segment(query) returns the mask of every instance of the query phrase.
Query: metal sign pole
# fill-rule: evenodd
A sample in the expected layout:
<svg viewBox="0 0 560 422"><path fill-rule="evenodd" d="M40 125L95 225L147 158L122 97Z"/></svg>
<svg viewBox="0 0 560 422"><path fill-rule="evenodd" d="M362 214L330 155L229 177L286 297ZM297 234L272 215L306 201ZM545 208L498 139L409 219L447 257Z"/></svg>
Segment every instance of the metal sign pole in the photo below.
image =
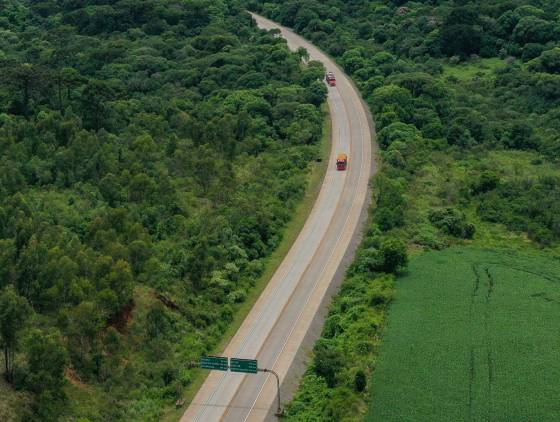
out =
<svg viewBox="0 0 560 422"><path fill-rule="evenodd" d="M279 375L274 370L265 368L258 368L258 363L256 359L250 359L232 358L217 356L202 356L199 363L192 362L188 367L197 367L205 369L236 372L239 373L255 374L258 372L272 373L276 378L277 390L277 409L275 416L280 417L284 416L281 406L280 387L280 382Z"/></svg>
<svg viewBox="0 0 560 422"><path fill-rule="evenodd" d="M275 416L279 417L283 416L283 412L281 407L280 386L279 376L274 370L263 368L259 368L258 371L267 373L271 373L276 377L277 389L277 411L275 414Z"/></svg>

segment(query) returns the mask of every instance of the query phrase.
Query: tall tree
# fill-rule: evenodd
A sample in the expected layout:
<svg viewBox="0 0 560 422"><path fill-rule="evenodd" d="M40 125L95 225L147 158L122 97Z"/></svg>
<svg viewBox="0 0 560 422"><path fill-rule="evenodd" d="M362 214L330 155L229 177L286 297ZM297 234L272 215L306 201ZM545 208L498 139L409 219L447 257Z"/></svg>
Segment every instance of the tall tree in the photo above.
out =
<svg viewBox="0 0 560 422"><path fill-rule="evenodd" d="M20 97L14 105L14 111L22 114L27 118L29 118L31 114L30 103L34 94L42 88L48 82L48 76L46 71L39 66L28 63L21 64L16 64L13 66L7 68L4 73L4 78L7 82L10 85L19 91Z"/></svg>
<svg viewBox="0 0 560 422"><path fill-rule="evenodd" d="M0 294L0 343L4 352L5 374L6 378L9 382L13 382L13 377L14 369L13 364L15 351L17 347L20 332L24 326L26 321L30 314L31 309L26 299L18 295L12 286L7 286Z"/></svg>
<svg viewBox="0 0 560 422"><path fill-rule="evenodd" d="M45 332L38 330L33 330L27 341L26 347L29 372L26 380L27 388L31 391L37 394L37 400L34 412L38 420L47 421L56 421L63 410L63 405L66 398L63 388L65 381L64 374L68 360L66 351L61 341L59 333L55 331L49 332Z"/></svg>

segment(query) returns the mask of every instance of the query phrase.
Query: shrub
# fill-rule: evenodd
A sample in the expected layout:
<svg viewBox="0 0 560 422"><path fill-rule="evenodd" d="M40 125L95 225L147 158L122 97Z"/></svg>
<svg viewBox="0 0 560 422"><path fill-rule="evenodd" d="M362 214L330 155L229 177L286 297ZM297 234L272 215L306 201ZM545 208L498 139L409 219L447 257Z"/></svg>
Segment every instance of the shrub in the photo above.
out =
<svg viewBox="0 0 560 422"><path fill-rule="evenodd" d="M447 245L440 237L438 232L436 228L431 225L427 224L421 224L416 227L417 231L413 238L413 243L432 249L439 250L444 249Z"/></svg>
<svg viewBox="0 0 560 422"><path fill-rule="evenodd" d="M375 220L382 231L387 231L397 227L401 227L404 223L404 210L405 200L403 196L403 189L400 183L383 176L379 176L376 180L376 184L379 191L377 198L377 205L375 213Z"/></svg>
<svg viewBox="0 0 560 422"><path fill-rule="evenodd" d="M485 171L480 174L480 176L472 183L471 187L474 194L476 194L488 192L496 188L499 184L500 178L495 172L489 171Z"/></svg>
<svg viewBox="0 0 560 422"><path fill-rule="evenodd" d="M341 316L336 314L329 317L325 322L323 333L323 337L328 338L333 338L344 330L341 323Z"/></svg>
<svg viewBox="0 0 560 422"><path fill-rule="evenodd" d="M474 235L475 231L475 227L473 224L466 222L466 216L453 208L449 207L444 209L431 210L428 217L430 222L445 233L460 238L471 239Z"/></svg>
<svg viewBox="0 0 560 422"><path fill-rule="evenodd" d="M388 273L394 273L408 265L408 259L406 245L403 241L393 238L387 238L382 241L380 249L382 260L381 270Z"/></svg>
<svg viewBox="0 0 560 422"><path fill-rule="evenodd" d="M362 371L361 369L356 372L354 380L354 385L355 391L359 392L363 392L365 389L367 385L367 379L365 374L363 370Z"/></svg>
<svg viewBox="0 0 560 422"><path fill-rule="evenodd" d="M326 343L321 341L316 344L315 349L314 370L316 374L324 378L327 384L327 386L331 388L335 386L337 381L337 375L343 366L343 359L339 351Z"/></svg>
<svg viewBox="0 0 560 422"><path fill-rule="evenodd" d="M371 306L377 306L387 304L393 300L393 294L392 290L389 290L380 285L377 285L369 291L369 298Z"/></svg>

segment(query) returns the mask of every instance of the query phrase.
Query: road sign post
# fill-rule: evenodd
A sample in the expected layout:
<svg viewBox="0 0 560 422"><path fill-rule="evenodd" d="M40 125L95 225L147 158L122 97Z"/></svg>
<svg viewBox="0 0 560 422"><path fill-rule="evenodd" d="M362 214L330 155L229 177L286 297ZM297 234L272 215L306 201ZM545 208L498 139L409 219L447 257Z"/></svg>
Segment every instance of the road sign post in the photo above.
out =
<svg viewBox="0 0 560 422"><path fill-rule="evenodd" d="M275 376L277 385L277 410L275 416L279 417L283 417L283 412L281 408L280 387L279 375L273 370L264 368L259 368L258 371L272 374Z"/></svg>
<svg viewBox="0 0 560 422"><path fill-rule="evenodd" d="M258 372L263 372L272 374L276 377L277 391L277 410L274 416L283 417L283 412L281 407L280 384L279 375L274 370L263 368L258 368L258 361L254 359L246 359L210 356L201 357L199 367L201 368L213 370L228 371L239 373L255 374Z"/></svg>
<svg viewBox="0 0 560 422"><path fill-rule="evenodd" d="M230 358L230 368L231 372L250 373L256 374L258 369L257 360L252 359L248 359Z"/></svg>
<svg viewBox="0 0 560 422"><path fill-rule="evenodd" d="M228 357L209 356L201 357L200 364L200 368L208 369L213 370L227 371L229 366L228 365Z"/></svg>

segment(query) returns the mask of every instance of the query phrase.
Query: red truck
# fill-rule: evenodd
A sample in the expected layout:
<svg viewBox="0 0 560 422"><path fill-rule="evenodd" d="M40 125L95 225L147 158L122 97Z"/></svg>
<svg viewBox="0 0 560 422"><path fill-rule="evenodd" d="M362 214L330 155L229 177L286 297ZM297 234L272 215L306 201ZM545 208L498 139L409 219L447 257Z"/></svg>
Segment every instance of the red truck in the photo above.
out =
<svg viewBox="0 0 560 422"><path fill-rule="evenodd" d="M336 161L337 169L337 170L341 171L345 171L347 168L348 159L346 154L339 154Z"/></svg>
<svg viewBox="0 0 560 422"><path fill-rule="evenodd" d="M328 72L325 77L326 81L329 86L336 86L336 79L333 72Z"/></svg>

